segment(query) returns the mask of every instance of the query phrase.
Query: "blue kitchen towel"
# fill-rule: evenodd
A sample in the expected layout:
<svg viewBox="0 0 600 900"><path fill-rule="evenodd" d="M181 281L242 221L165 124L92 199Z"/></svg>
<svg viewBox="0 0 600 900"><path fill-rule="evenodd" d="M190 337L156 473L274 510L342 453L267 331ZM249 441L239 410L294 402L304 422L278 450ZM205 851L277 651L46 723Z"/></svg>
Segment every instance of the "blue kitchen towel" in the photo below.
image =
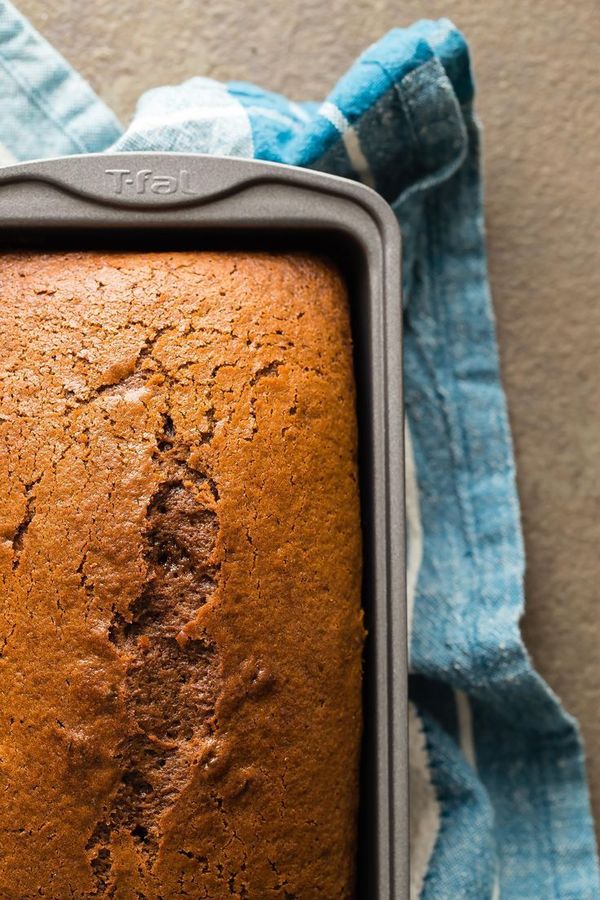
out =
<svg viewBox="0 0 600 900"><path fill-rule="evenodd" d="M449 21L420 22L407 29L395 29L363 54L322 103L296 103L247 83L222 84L203 77L150 91L141 98L133 122L125 131L90 88L5 0L0 0L0 162L110 150L162 150L256 157L319 169L360 180L380 191L396 212L403 232L407 430L408 599L411 667L410 741L411 751L411 897L494 899L600 898L600 886L582 750L576 726L533 670L521 640L518 623L523 609L523 554L512 450L499 371L485 257L478 131L473 112L473 84L466 41Z"/></svg>

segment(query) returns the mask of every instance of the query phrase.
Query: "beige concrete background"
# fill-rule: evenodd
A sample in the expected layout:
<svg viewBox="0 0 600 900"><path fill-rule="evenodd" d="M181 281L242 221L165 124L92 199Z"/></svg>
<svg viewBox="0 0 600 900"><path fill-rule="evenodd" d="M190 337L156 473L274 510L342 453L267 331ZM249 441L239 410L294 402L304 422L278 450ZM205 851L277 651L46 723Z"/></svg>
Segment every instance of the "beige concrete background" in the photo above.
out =
<svg viewBox="0 0 600 900"><path fill-rule="evenodd" d="M344 0L153 0L16 0L17 4L84 75L126 123L141 90L199 74L225 79L249 79L299 98L319 98L361 50L391 27L422 17L449 16L466 33L472 45L479 97L478 110L485 127L485 160L490 263L504 377L516 447L528 561L525 636L538 667L583 725L597 822L600 811L600 614L598 585L600 581L600 349L599 218L600 72L597 47L600 35L596 0Z"/></svg>

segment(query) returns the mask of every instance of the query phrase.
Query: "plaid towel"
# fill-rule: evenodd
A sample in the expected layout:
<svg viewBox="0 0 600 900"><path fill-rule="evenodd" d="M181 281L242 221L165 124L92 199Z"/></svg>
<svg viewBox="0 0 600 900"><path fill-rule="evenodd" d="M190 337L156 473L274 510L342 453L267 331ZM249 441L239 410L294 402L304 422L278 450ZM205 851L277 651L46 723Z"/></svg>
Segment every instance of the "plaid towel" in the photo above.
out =
<svg viewBox="0 0 600 900"><path fill-rule="evenodd" d="M414 898L571 898L581 900L600 896L597 861L578 729L532 669L517 625L523 609L523 556L511 444L499 374L484 250L478 132L473 113L473 85L466 42L449 21L421 22L405 30L394 30L364 53L322 104L293 102L249 84L195 78L180 86L154 89L141 97L134 120L126 132L90 89L5 0L0 0L0 149L4 162L108 149L189 151L262 158L320 169L366 182L384 195L399 218L403 232L407 427L408 587L411 668L410 705L412 892Z"/></svg>

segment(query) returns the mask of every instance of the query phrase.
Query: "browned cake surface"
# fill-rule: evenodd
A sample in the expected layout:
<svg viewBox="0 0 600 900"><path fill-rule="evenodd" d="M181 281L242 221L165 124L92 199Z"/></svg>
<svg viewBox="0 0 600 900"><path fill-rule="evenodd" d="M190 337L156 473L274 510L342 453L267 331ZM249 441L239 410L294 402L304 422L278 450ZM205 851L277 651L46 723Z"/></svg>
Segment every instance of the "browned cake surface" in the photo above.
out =
<svg viewBox="0 0 600 900"><path fill-rule="evenodd" d="M3 899L112 897L121 900L230 898L306 900L352 896L361 704L360 539L351 348L345 291L331 266L306 256L235 253L17 254L0 257L0 895Z"/></svg>

